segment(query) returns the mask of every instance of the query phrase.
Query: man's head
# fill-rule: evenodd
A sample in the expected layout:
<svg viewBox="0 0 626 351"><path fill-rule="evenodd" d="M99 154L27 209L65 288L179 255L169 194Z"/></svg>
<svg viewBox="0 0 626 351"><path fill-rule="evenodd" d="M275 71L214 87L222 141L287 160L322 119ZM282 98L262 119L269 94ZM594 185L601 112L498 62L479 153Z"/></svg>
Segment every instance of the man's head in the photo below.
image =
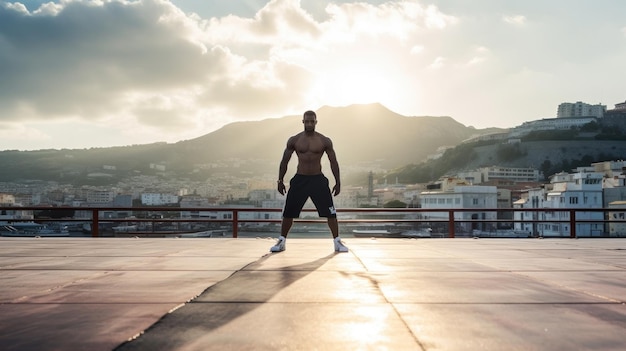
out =
<svg viewBox="0 0 626 351"><path fill-rule="evenodd" d="M317 123L316 114L314 111L308 111L304 112L303 119L304 128L305 132L314 132L316 123Z"/></svg>

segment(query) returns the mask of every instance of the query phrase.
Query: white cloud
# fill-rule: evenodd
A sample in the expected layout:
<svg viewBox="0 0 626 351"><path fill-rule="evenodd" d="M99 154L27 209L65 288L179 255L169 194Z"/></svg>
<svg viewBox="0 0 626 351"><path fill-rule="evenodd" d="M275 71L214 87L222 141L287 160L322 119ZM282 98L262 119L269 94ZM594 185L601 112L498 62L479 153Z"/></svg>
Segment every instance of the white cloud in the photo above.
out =
<svg viewBox="0 0 626 351"><path fill-rule="evenodd" d="M424 52L425 48L423 45L416 45L412 47L411 46L410 53L413 55L417 55L423 52Z"/></svg>
<svg viewBox="0 0 626 351"><path fill-rule="evenodd" d="M436 6L431 5L427 7L425 12L426 16L425 17L425 23L427 28L431 28L442 29L450 25L457 23L458 21L456 17L442 13Z"/></svg>
<svg viewBox="0 0 626 351"><path fill-rule="evenodd" d="M484 57L480 57L477 56L473 57L468 61L467 65L470 66L479 64L485 61L485 59Z"/></svg>
<svg viewBox="0 0 626 351"><path fill-rule="evenodd" d="M339 0L315 5L314 14L304 10L314 5L296 0L273 0L246 7L246 11L216 18L185 13L175 6L178 0L51 0L38 8L0 1L0 150L20 143L27 131L43 142L53 123L80 123L83 132L91 125L113 131L107 136L99 132L89 141L102 144L127 140L127 144L188 139L207 133L230 121L283 116L322 106L376 100L405 115L450 115L462 123L478 126L513 126L531 118L548 117L561 100L585 100L585 88L591 101L623 101L621 63L626 57L626 49L615 44L617 27L625 37L626 29L620 16L626 4L615 0L589 5L582 1L568 2L558 0L548 3L530 0L514 6L507 2L460 2L411 0L389 1L361 1ZM521 96L530 99L523 104L534 108L510 109ZM60 138L49 135L47 147L62 147ZM577 43L585 43L584 50L573 51ZM219 2L221 14L230 2ZM568 5L568 16L561 16L564 5ZM590 84L579 84L582 74ZM206 8L217 6L198 1ZM596 77L615 77L603 79L602 85ZM550 107L542 113L537 107ZM590 7L596 12L588 17Z"/></svg>
<svg viewBox="0 0 626 351"><path fill-rule="evenodd" d="M527 20L525 16L521 15L514 15L510 16L503 16L503 21L510 24L517 25L523 25L525 24Z"/></svg>
<svg viewBox="0 0 626 351"><path fill-rule="evenodd" d="M353 77L343 83L344 91L360 88L357 73L377 75L378 85L367 96L377 96L384 88L388 96L394 83L404 79L404 74L386 63L409 51L414 54L425 50L425 44L416 44L415 39L431 31L441 30L457 22L456 18L445 14L434 6L423 6L417 1L392 1L377 5L362 3L329 4L326 8L328 18L320 22L304 11L297 0L271 0L252 17L227 16L205 20L195 15L186 15L168 1L154 0L97 2L88 0L48 2L32 12L17 4L6 6L1 17L9 19L0 26L5 41L0 41L2 51L0 73L6 83L0 89L0 126L9 130L28 120L35 124L79 119L93 123L120 126L122 132L157 140L174 141L201 135L228 121L276 116L340 100L328 95L329 87L354 62L360 62L360 68L350 70ZM323 76L326 87L315 82Z"/></svg>
<svg viewBox="0 0 626 351"><path fill-rule="evenodd" d="M419 31L425 29L442 29L457 22L455 17L442 13L437 7L432 5L425 7L416 1L390 1L378 6L360 2L350 3L340 5L330 4L326 9L331 18L325 25L326 32L332 37L340 33L339 38L346 37L352 37L362 34L373 36L385 35L400 39L405 40Z"/></svg>
<svg viewBox="0 0 626 351"><path fill-rule="evenodd" d="M33 14L38 15L43 15L54 16L58 14L62 11L63 7L63 5L52 2L48 2L41 5L38 9L33 12Z"/></svg>
<svg viewBox="0 0 626 351"><path fill-rule="evenodd" d="M219 109L205 107L214 99L207 99L207 92L236 78L249 64L246 59L231 54L229 50L203 42L203 31L197 19L187 17L168 2L153 0L134 2L111 1L98 3L85 0L75 0L67 3L45 5L33 13L24 12L25 8L15 5L9 6L0 14L5 21L0 20L0 32L5 39L0 41L0 76L4 77L0 91L0 125L6 129L15 129L29 117L34 123L75 118L97 122L119 120L125 122L120 127L136 123L140 129L143 125L153 132L152 138L177 142L183 135L171 133L176 130L197 130L189 125L189 116L212 119L211 111ZM254 89L260 82L253 79L266 79L249 74L241 85L249 85L248 93L252 95L262 89ZM232 117L246 118L251 115L239 115L240 109L225 110ZM245 105L240 95L236 105ZM254 100L254 96L248 96L248 101Z"/></svg>
<svg viewBox="0 0 626 351"><path fill-rule="evenodd" d="M25 5L21 3L17 2L15 3L4 3L0 4L9 10L13 10L24 15L28 15L30 13L29 12Z"/></svg>
<svg viewBox="0 0 626 351"><path fill-rule="evenodd" d="M299 1L289 0L273 0L255 14L254 18L245 18L232 15L221 18L213 18L204 24L206 40L211 43L229 46L234 45L256 45L260 48L286 45L294 45L298 46L305 42L316 39L321 34L317 24L310 16L299 7Z"/></svg>
<svg viewBox="0 0 626 351"><path fill-rule="evenodd" d="M487 61L487 58L490 54L490 50L487 48L483 46L478 46L474 51L474 56L472 56L470 60L466 63L466 66L473 66L478 65Z"/></svg>
<svg viewBox="0 0 626 351"><path fill-rule="evenodd" d="M434 61L431 63L429 67L435 69L439 69L443 67L446 63L447 59L443 57L436 57Z"/></svg>

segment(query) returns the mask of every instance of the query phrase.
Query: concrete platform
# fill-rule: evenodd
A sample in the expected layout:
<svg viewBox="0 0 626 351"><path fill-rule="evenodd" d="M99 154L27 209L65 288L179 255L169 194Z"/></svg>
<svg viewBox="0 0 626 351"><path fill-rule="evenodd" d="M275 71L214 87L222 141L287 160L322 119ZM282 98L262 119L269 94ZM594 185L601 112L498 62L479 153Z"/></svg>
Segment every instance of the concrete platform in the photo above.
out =
<svg viewBox="0 0 626 351"><path fill-rule="evenodd" d="M330 239L288 239L286 252L271 254L267 252L274 240L264 239L0 238L0 349L5 350L392 350L622 350L626 348L626 239L345 239L352 252L335 255Z"/></svg>

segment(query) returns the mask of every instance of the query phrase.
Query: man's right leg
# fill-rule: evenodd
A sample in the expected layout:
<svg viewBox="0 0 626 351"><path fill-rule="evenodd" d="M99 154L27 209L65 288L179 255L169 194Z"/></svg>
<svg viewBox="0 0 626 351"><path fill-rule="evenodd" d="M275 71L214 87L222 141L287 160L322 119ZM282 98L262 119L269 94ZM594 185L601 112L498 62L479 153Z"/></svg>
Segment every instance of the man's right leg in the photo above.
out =
<svg viewBox="0 0 626 351"><path fill-rule="evenodd" d="M281 226L281 235L278 239L275 245L270 248L270 252L280 252L285 250L286 242L286 238L292 225L294 220L293 218L289 218L283 217L282 223Z"/></svg>
<svg viewBox="0 0 626 351"><path fill-rule="evenodd" d="M269 250L272 252L279 252L285 250L285 240L293 224L294 218L298 218L304 205L308 198L308 195L306 191L306 181L307 177L303 177L296 174L290 181L290 186L286 197L281 227L281 235L278 239L277 243Z"/></svg>

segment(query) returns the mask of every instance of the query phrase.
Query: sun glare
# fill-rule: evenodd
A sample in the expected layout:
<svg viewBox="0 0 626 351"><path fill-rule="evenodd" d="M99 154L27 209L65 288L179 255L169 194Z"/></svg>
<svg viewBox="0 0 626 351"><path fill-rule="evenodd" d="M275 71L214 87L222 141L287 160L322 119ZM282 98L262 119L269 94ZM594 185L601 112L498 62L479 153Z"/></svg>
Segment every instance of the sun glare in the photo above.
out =
<svg viewBox="0 0 626 351"><path fill-rule="evenodd" d="M336 105L362 104L379 102L383 103L393 98L395 87L389 76L386 77L384 73L368 67L354 65L356 66L346 67L333 73L326 73L320 76L313 91L314 98L323 104Z"/></svg>

